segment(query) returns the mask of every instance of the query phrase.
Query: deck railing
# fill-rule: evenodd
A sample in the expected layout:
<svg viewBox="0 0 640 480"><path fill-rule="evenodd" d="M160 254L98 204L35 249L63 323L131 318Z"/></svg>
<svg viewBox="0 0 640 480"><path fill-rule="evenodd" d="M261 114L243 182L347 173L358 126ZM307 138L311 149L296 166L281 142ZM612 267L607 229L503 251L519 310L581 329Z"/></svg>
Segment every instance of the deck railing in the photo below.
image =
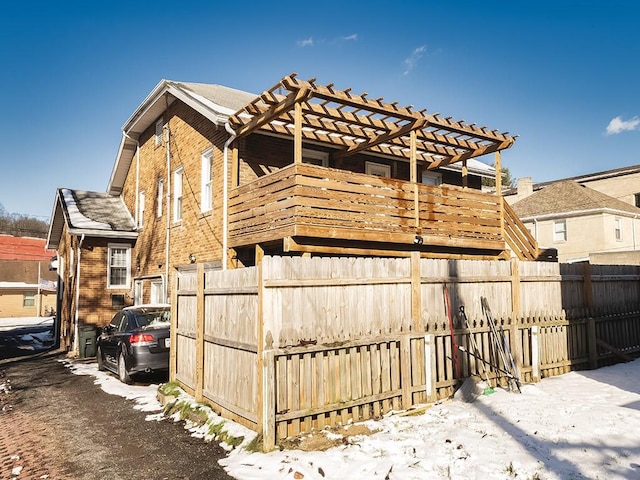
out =
<svg viewBox="0 0 640 480"><path fill-rule="evenodd" d="M233 247L256 244L293 236L403 244L411 244L419 240L423 245L442 247L491 251L504 251L506 247L501 225L502 206L500 197L470 189L447 185L435 186L379 177L306 164L293 164L273 173L231 190L229 204L229 245Z"/></svg>

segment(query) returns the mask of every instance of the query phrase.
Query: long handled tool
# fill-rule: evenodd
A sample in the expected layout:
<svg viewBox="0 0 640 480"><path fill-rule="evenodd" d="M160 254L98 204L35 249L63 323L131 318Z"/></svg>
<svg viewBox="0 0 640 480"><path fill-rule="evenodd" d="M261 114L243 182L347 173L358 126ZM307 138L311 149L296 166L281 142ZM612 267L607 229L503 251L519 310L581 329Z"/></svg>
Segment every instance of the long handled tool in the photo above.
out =
<svg viewBox="0 0 640 480"><path fill-rule="evenodd" d="M473 334L471 331L471 327L466 314L464 306L460 305L459 310L460 315L465 322L466 327L469 332L470 341L474 351L473 353L469 352L473 357L480 360L480 365L482 372L484 375L487 386L483 392L486 396L496 391L491 387L491 382L487 371L485 367L485 361L481 358L477 343ZM464 347L459 346L460 351L465 351Z"/></svg>
<svg viewBox="0 0 640 480"><path fill-rule="evenodd" d="M519 393L521 391L518 378L517 377L517 373L514 367L515 363L511 356L511 363L507 362L506 354L503 345L504 338L501 338L498 331L490 310L487 299L485 297L481 297L481 306L484 314L489 324L493 340L494 346L499 356L505 370L510 372L509 379L510 383L514 383Z"/></svg>

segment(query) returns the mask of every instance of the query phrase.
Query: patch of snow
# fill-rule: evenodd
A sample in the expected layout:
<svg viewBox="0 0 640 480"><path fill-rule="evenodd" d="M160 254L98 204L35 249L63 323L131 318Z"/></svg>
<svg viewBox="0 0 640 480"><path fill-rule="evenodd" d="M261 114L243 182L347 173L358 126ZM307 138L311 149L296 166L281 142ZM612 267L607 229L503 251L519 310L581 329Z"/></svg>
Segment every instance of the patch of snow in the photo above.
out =
<svg viewBox="0 0 640 480"><path fill-rule="evenodd" d="M242 445L234 449L227 445L228 456L220 461L229 475L240 480L286 480L293 479L320 480L370 480L474 479L511 480L515 478L544 480L593 479L621 480L640 477L640 445L637 434L640 427L640 360L591 371L573 372L522 387L522 393L513 393L498 388L490 395L478 395L473 402L454 400L444 401L414 415L389 414L382 419L363 422L376 433L345 438L342 444L324 451L283 450L265 454L250 452L244 448L256 434L243 427L210 412L211 422L225 422L225 430L233 436L246 436ZM136 400L136 408L152 412L161 408L155 397L158 386L124 385L111 375L99 372L94 364L68 364L74 373L92 375L104 391ZM206 428L189 424L185 427L204 441L210 440ZM162 413L153 413L148 420L160 420Z"/></svg>

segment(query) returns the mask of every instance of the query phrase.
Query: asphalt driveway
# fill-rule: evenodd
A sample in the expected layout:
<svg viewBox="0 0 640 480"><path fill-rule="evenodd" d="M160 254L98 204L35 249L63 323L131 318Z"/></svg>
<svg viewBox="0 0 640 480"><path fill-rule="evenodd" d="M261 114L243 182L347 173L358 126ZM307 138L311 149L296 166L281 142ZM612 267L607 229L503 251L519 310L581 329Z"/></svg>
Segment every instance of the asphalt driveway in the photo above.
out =
<svg viewBox="0 0 640 480"><path fill-rule="evenodd" d="M170 420L154 421L145 420L147 413L133 409L132 401L106 393L93 383L92 377L75 375L59 361L65 357L58 351L0 361L0 393L0 478L25 480L46 478L59 480L92 480L104 478L134 480L176 479L203 480L232 479L216 461L225 456L225 451L215 443L192 437L182 424Z"/></svg>

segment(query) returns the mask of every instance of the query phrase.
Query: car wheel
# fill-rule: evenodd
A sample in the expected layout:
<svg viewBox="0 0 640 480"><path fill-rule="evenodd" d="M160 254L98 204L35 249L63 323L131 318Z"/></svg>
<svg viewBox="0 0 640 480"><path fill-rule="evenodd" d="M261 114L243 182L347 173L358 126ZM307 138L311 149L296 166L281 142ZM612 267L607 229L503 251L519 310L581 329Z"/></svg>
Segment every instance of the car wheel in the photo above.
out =
<svg viewBox="0 0 640 480"><path fill-rule="evenodd" d="M119 354L118 359L118 374L120 381L126 384L130 384L133 383L132 379L126 369L124 352Z"/></svg>
<svg viewBox="0 0 640 480"><path fill-rule="evenodd" d="M97 362L97 366L99 371L103 371L105 370L104 361L101 348L99 345L97 348L96 356Z"/></svg>

